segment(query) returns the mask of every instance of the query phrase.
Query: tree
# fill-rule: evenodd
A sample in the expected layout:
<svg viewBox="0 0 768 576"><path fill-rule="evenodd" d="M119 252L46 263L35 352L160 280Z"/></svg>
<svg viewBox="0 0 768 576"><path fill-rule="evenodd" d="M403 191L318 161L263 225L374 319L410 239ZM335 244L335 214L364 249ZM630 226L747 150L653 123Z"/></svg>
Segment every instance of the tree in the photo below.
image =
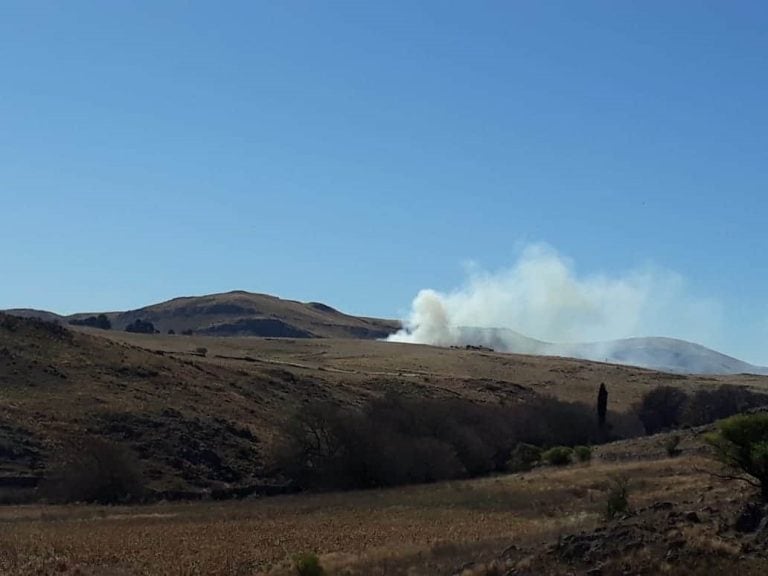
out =
<svg viewBox="0 0 768 576"><path fill-rule="evenodd" d="M654 434L663 430L676 428L680 425L684 409L688 398L682 390L669 386L660 386L647 393L643 398L637 410L638 416L644 427L647 434Z"/></svg>
<svg viewBox="0 0 768 576"><path fill-rule="evenodd" d="M717 431L707 436L706 440L714 449L716 458L725 465L729 473L722 478L743 481L760 489L760 495L763 502L768 502L768 413L757 413L736 415L720 422L717 427Z"/></svg>
<svg viewBox="0 0 768 576"><path fill-rule="evenodd" d="M148 321L144 321L141 319L137 319L132 323L127 325L125 329L126 332L138 333L153 334L158 333L153 323Z"/></svg>
<svg viewBox="0 0 768 576"><path fill-rule="evenodd" d="M100 314L97 316L92 316L80 319L73 319L68 322L72 325L93 327L105 330L111 329L111 322L105 314Z"/></svg>
<svg viewBox="0 0 768 576"><path fill-rule="evenodd" d="M606 425L608 393L604 383L601 383L598 393L597 402L598 426L601 432L605 430Z"/></svg>

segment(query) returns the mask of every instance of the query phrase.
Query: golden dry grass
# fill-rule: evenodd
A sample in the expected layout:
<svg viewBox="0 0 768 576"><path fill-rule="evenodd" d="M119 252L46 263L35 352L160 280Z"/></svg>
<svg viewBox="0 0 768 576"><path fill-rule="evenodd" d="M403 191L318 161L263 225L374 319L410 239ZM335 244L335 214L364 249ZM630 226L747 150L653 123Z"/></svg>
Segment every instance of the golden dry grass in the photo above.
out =
<svg viewBox="0 0 768 576"><path fill-rule="evenodd" d="M523 474L387 490L317 495L299 495L245 502L168 504L133 508L81 506L54 507L34 506L0 508L0 574L16 575L64 573L174 575L213 574L292 574L291 557L300 552L315 551L332 574L447 574L467 561L489 561L511 544L531 544L594 526L601 518L609 476L622 473L632 479L632 506L644 506L659 500L685 501L703 494L717 499L730 490L697 470L710 464L695 457L627 463L596 463L559 469L546 468Z"/></svg>

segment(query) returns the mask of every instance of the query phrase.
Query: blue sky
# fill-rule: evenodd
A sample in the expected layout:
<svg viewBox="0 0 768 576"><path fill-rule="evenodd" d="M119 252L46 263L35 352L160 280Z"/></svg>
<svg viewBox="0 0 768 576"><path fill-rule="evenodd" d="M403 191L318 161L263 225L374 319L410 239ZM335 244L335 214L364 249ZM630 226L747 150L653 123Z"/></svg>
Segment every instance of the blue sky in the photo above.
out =
<svg viewBox="0 0 768 576"><path fill-rule="evenodd" d="M449 291L463 284L468 260L489 271L513 267L523 245L544 242L571 260L576 275L622 275L647 265L675 272L684 280L686 296L716 301L725 318L716 334L698 339L754 361L768 362L768 280L766 223L768 168L768 6L760 2L681 1L317 2L108 2L7 0L0 7L0 195L3 216L0 231L0 307L38 307L62 312L132 308L180 295L244 289L304 300L321 300L357 314L403 316L420 288ZM658 330L676 336L674 322Z"/></svg>

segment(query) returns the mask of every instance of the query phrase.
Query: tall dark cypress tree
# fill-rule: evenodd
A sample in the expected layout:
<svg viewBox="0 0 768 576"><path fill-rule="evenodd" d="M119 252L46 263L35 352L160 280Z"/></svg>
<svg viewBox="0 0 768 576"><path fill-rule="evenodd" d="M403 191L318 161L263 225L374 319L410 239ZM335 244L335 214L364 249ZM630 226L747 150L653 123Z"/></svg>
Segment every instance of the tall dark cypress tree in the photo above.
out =
<svg viewBox="0 0 768 576"><path fill-rule="evenodd" d="M601 431L605 431L606 426L607 408L608 393L604 383L601 383L598 394L597 400L597 404L598 426Z"/></svg>

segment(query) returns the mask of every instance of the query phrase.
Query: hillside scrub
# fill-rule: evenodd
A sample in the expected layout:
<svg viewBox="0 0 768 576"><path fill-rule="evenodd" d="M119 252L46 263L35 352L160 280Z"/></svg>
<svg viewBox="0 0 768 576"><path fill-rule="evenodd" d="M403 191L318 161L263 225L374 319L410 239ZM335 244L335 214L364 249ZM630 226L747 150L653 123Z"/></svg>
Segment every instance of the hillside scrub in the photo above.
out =
<svg viewBox="0 0 768 576"><path fill-rule="evenodd" d="M768 395L751 391L742 387L730 385L722 385L716 388L698 390L691 394L670 386L661 386L647 392L633 411L641 422L647 434L653 434L666 430L671 430L683 427L704 425L761 406L768 406Z"/></svg>
<svg viewBox="0 0 768 576"><path fill-rule="evenodd" d="M768 413L735 415L719 423L717 431L707 436L707 442L713 447L716 457L726 468L728 472L727 479L743 481L760 489L761 500L768 503Z"/></svg>
<svg viewBox="0 0 768 576"><path fill-rule="evenodd" d="M320 402L307 404L289 420L274 451L273 460L278 472L290 479L299 488L330 489L367 488L439 481L445 479L480 476L499 471L530 469L539 459L539 447L570 446L597 442L600 436L592 407L543 398L512 406L478 404L465 400L416 399L389 396L368 402L361 410L344 409L332 404ZM570 462L571 448L557 448L566 451Z"/></svg>
<svg viewBox="0 0 768 576"><path fill-rule="evenodd" d="M144 483L139 466L131 453L123 447L95 437L83 437L60 447L56 464L53 472L41 487L42 496L51 501L64 503L75 502L90 502L102 504L129 503L139 501L145 496Z"/></svg>

